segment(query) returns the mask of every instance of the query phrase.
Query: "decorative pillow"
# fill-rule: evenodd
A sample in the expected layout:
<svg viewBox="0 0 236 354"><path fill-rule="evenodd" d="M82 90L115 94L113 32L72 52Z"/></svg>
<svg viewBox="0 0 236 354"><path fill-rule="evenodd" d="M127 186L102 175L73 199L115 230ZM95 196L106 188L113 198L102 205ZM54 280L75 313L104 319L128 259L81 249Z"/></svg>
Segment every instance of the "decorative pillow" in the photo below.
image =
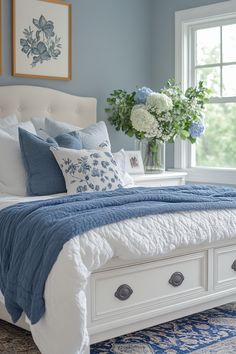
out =
<svg viewBox="0 0 236 354"><path fill-rule="evenodd" d="M123 185L126 186L130 186L134 185L134 179L128 173L126 167L126 154L123 148L121 150L115 153L113 153L113 156L116 162L119 169L119 171L122 177Z"/></svg>
<svg viewBox="0 0 236 354"><path fill-rule="evenodd" d="M97 150L73 150L61 148L51 148L52 151L63 173L65 179L67 191L68 194L73 194L82 192L105 191L113 190L122 187L123 185L117 166L116 162L110 152Z"/></svg>
<svg viewBox="0 0 236 354"><path fill-rule="evenodd" d="M16 116L16 115L12 114L14 115L10 115L3 118L0 118L0 129L3 129L4 130L9 127L14 125L18 124L18 120Z"/></svg>
<svg viewBox="0 0 236 354"><path fill-rule="evenodd" d="M31 121L27 121L25 122L21 122L14 125L12 125L4 129L7 133L13 137L18 140L19 136L19 134L18 129L21 128L33 134L36 134L36 131L34 126Z"/></svg>
<svg viewBox="0 0 236 354"><path fill-rule="evenodd" d="M82 149L82 144L80 136L75 130L74 132L66 133L60 135L55 138L49 137L47 140L47 142L52 143L56 142L60 147L64 147L66 148L79 150Z"/></svg>
<svg viewBox="0 0 236 354"><path fill-rule="evenodd" d="M14 195L25 196L26 194L26 175L21 155L20 147L19 142L4 131L0 129L0 182L0 189L1 193L5 193Z"/></svg>
<svg viewBox="0 0 236 354"><path fill-rule="evenodd" d="M59 167L50 150L50 147L59 145L54 141L53 143L49 143L38 137L20 128L19 129L19 139L20 143L21 151L27 174L28 178L27 189L29 195L48 195L53 194L62 193L66 191L65 182L61 171Z"/></svg>
<svg viewBox="0 0 236 354"><path fill-rule="evenodd" d="M83 148L88 150L93 149L97 149L97 147L105 144L110 151L111 146L110 145L110 141L106 125L103 121L99 122L84 129L77 128L68 124L56 121L46 118L45 123L45 128L46 132L49 136L54 137L60 134L68 133L74 130L80 135L82 142Z"/></svg>

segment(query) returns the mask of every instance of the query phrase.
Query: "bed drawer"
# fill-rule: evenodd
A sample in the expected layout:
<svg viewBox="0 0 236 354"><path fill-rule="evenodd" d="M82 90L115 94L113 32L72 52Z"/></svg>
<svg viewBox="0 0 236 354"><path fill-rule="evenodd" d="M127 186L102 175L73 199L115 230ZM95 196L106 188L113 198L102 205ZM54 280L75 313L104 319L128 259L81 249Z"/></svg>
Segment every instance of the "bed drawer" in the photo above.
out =
<svg viewBox="0 0 236 354"><path fill-rule="evenodd" d="M214 255L214 270L215 268L214 283L215 289L221 289L230 287L235 286L236 288L236 246L227 246L229 247L224 247L216 249L215 248Z"/></svg>
<svg viewBox="0 0 236 354"><path fill-rule="evenodd" d="M93 297L93 302L91 305L91 320L94 321L111 316L124 316L124 313L135 313L139 308L139 312L147 310L154 306L158 309L158 306L169 305L184 298L185 299L197 293L204 293L207 289L207 252L200 252L200 253L142 264L127 267L119 269L100 272L92 275L90 286Z"/></svg>

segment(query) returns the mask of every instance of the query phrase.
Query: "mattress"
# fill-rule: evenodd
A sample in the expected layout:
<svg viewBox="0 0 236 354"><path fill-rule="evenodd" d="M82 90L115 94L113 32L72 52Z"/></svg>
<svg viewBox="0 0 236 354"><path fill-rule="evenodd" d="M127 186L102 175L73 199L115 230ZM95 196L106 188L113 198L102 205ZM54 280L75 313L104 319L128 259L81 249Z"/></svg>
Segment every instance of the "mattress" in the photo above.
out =
<svg viewBox="0 0 236 354"><path fill-rule="evenodd" d="M195 245L220 241L236 238L236 209L223 210L180 212L172 214L155 215L127 220L94 229L70 240L65 244L54 265L46 283L44 296L46 307L46 313L37 324L31 327L34 340L42 353L58 354L71 353L82 354L89 353L89 339L87 329L86 287L91 273L102 267L114 257L127 261L132 259L139 260L150 257L157 257L171 252L178 248L191 247ZM0 210L16 203L42 199L54 198L59 195L40 197L27 197L1 196L0 201ZM65 331L64 328L70 328L70 331Z"/></svg>

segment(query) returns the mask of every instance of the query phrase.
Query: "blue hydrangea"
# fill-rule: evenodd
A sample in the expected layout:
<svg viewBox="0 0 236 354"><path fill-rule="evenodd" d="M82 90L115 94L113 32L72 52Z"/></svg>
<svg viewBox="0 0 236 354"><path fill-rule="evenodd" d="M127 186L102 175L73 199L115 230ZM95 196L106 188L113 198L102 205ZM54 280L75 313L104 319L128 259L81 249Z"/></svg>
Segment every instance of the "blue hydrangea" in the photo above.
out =
<svg viewBox="0 0 236 354"><path fill-rule="evenodd" d="M139 88L136 93L135 98L135 102L138 104L145 104L146 102L147 97L150 96L153 92L150 88L146 87L141 87L143 88Z"/></svg>
<svg viewBox="0 0 236 354"><path fill-rule="evenodd" d="M189 129L189 132L192 138L197 138L201 136L204 132L205 131L205 127L203 121L195 121L197 122L193 122Z"/></svg>

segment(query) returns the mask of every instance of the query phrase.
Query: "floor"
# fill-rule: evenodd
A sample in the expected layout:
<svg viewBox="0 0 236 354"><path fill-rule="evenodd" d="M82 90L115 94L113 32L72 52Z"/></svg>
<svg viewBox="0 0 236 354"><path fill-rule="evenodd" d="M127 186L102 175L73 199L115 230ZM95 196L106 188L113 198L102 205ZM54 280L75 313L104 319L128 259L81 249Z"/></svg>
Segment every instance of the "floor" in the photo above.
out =
<svg viewBox="0 0 236 354"><path fill-rule="evenodd" d="M236 354L236 302L217 308L154 327L110 340L105 342L91 346L91 354L185 354L189 353L200 354ZM30 333L8 324L0 320L0 353L7 354L27 354L40 354L32 339Z"/></svg>

